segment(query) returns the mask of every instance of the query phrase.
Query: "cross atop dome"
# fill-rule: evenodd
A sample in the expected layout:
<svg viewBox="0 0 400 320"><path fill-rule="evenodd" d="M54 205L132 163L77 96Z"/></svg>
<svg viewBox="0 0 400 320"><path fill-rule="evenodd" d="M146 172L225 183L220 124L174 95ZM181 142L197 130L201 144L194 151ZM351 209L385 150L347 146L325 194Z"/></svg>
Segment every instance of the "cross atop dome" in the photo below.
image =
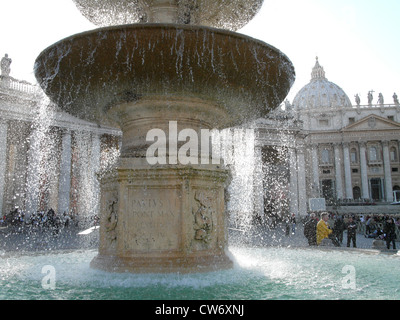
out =
<svg viewBox="0 0 400 320"><path fill-rule="evenodd" d="M316 62L314 67L313 68L311 75L312 75L312 80L317 79L326 79L325 77L325 73L324 68L320 65L318 59L318 55L316 58Z"/></svg>

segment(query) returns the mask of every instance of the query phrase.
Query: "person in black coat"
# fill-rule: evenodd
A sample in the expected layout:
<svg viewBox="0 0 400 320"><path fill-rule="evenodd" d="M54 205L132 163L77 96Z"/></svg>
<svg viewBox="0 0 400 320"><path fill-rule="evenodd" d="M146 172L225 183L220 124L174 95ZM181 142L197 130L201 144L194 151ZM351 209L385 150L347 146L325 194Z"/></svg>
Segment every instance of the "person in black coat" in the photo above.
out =
<svg viewBox="0 0 400 320"><path fill-rule="evenodd" d="M333 231L334 235L336 236L337 240L340 244L343 242L343 231L344 231L346 227L342 216L337 216L337 217L334 224Z"/></svg>
<svg viewBox="0 0 400 320"><path fill-rule="evenodd" d="M349 217L349 221L347 224L347 247L350 247L350 243L353 242L353 247L356 248L356 238L357 224L353 216L351 216Z"/></svg>
<svg viewBox="0 0 400 320"><path fill-rule="evenodd" d="M317 229L318 220L313 212L310 216L310 219L305 223L304 228L304 234L308 241L308 244L311 246L316 246L317 244L317 233L316 229Z"/></svg>
<svg viewBox="0 0 400 320"><path fill-rule="evenodd" d="M396 239L396 232L394 220L392 218L388 218L384 226L383 233L384 233L387 247L387 249L390 249L390 243L394 244L393 245L393 248L395 251L396 247L395 241Z"/></svg>

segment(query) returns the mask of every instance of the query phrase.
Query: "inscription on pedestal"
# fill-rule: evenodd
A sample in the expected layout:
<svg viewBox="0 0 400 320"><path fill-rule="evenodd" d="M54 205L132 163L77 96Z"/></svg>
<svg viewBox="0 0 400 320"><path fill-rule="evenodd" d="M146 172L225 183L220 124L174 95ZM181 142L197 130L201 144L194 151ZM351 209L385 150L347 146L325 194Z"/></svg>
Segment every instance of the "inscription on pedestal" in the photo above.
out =
<svg viewBox="0 0 400 320"><path fill-rule="evenodd" d="M177 200L179 196L177 189L146 189L131 187L128 190L128 194L126 202L126 215L124 219L123 225L125 237L124 238L124 249L132 251L163 251L178 250L180 246L181 225L180 206Z"/></svg>

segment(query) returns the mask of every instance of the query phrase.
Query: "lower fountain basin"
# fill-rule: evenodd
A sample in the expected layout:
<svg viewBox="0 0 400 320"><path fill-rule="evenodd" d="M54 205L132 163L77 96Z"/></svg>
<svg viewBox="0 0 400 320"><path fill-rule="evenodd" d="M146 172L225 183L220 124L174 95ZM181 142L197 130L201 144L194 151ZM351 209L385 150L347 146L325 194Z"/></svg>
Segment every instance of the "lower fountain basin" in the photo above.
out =
<svg viewBox="0 0 400 320"><path fill-rule="evenodd" d="M56 43L44 50L37 58L35 64L35 75L42 88L52 101L64 110L82 119L104 123L107 118L106 113L113 106L155 96L191 97L218 104L230 115L227 119L220 118L220 127L226 127L264 116L281 103L288 93L295 77L293 65L287 57L277 49L263 42L238 33L208 27L168 24L133 24L127 25L101 28L71 36Z"/></svg>
<svg viewBox="0 0 400 320"><path fill-rule="evenodd" d="M198 274L149 274L111 273L89 268L90 261L97 255L97 250L68 251L42 254L21 255L4 253L0 257L0 299L145 299L154 300L158 299L173 300L181 299L194 300L233 299L259 300L272 299L288 300L295 299L346 299L353 300L389 299L400 300L400 280L398 276L400 257L386 254L370 254L344 250L331 250L288 248L255 248L229 247L235 264L234 269ZM345 277L349 275L343 271L346 266L352 266L355 271L355 288L346 287L347 282ZM51 272L45 270L53 270L54 282L50 281Z"/></svg>

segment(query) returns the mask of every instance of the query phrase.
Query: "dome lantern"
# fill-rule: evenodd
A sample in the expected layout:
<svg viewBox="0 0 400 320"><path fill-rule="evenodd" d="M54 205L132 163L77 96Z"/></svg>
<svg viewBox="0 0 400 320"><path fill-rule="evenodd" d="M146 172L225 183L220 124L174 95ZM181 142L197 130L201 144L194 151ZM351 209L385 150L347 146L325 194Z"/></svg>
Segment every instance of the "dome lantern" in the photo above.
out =
<svg viewBox="0 0 400 320"><path fill-rule="evenodd" d="M325 72L323 67L319 64L318 57L316 57L316 63L312 71L311 76L312 74L312 79L326 79L325 76Z"/></svg>

